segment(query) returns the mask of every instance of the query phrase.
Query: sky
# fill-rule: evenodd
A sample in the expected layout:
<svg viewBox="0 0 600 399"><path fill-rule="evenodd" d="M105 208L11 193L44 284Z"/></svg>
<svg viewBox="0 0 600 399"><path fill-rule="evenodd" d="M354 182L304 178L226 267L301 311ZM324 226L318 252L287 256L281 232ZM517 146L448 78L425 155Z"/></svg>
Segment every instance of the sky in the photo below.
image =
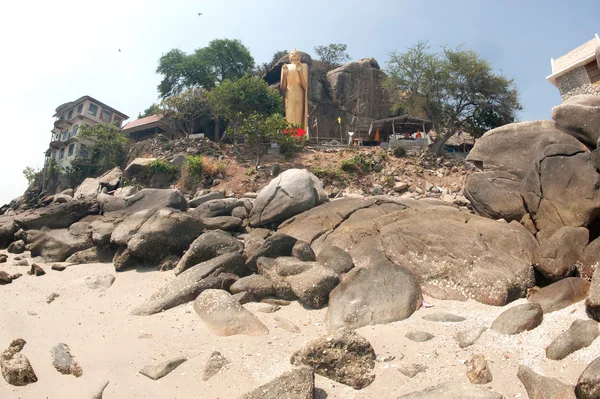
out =
<svg viewBox="0 0 600 399"><path fill-rule="evenodd" d="M353 61L373 56L384 69L391 51L402 50L425 39L433 49L462 45L476 51L498 71L515 80L524 109L519 116L520 120L549 119L553 107L561 102L558 90L545 79L551 72L550 58L557 58L600 33L600 1L596 0L452 0L326 0L283 1L279 0L168 0L104 0L99 2L62 0L32 0L25 2L7 1L0 15L0 108L4 126L0 143L0 205L22 194L27 186L22 170L27 166L41 169L50 140L54 110L59 105L89 95L135 119L138 113L157 100L157 86L161 78L155 72L159 57L174 47L189 52L219 38L239 39L247 46L257 63L269 61L277 50L297 49L314 55L314 46L344 42Z"/></svg>

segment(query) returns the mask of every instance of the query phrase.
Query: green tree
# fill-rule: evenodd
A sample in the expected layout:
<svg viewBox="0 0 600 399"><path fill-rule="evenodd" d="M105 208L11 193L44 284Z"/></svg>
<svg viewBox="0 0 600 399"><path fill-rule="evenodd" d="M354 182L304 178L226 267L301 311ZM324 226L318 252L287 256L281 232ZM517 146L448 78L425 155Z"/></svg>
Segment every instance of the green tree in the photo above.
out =
<svg viewBox="0 0 600 399"><path fill-rule="evenodd" d="M401 112L423 117L431 120L438 135L438 140L430 149L439 154L447 140L462 129L477 137L489 130L514 121L518 111L522 109L514 81L494 72L489 63L472 50L465 49L460 46L454 49L443 48L439 53L431 52L426 42L420 42L401 53L395 51L391 54L387 69L387 77L384 83L384 87L390 95L394 112Z"/></svg>
<svg viewBox="0 0 600 399"><path fill-rule="evenodd" d="M93 144L89 147L88 154L91 164L97 168L97 173L102 173L110 169L121 165L125 158L125 153L124 146L127 142L127 136L117 127L113 124L109 123L100 123L92 126L84 125L80 127L78 135L81 139L93 140Z"/></svg>
<svg viewBox="0 0 600 399"><path fill-rule="evenodd" d="M336 68L340 66L344 63L350 60L350 56L346 52L347 48L347 44L330 44L326 46L316 46L314 49L319 58L319 61L323 62L328 70Z"/></svg>
<svg viewBox="0 0 600 399"><path fill-rule="evenodd" d="M252 71L254 60L249 51L239 40L217 39L210 42L207 47L196 49L193 54L188 54L176 48L161 56L156 72L164 77L158 86L160 96L164 99L193 87L201 87L209 89L226 79L236 79Z"/></svg>
<svg viewBox="0 0 600 399"><path fill-rule="evenodd" d="M256 112L253 112L242 120L238 128L233 131L232 134L243 137L246 144L253 149L256 159L256 166L259 166L262 157L265 151L265 143L278 140L278 136L283 135L282 131L290 127L286 119L281 114L273 114L269 116L265 116Z"/></svg>
<svg viewBox="0 0 600 399"><path fill-rule="evenodd" d="M35 183L36 184L38 184L38 182L40 175L40 171L33 168L34 167L26 166L28 167L24 168L22 172L28 183L28 187Z"/></svg>
<svg viewBox="0 0 600 399"><path fill-rule="evenodd" d="M195 122L201 115L205 115L209 113L206 90L196 87L187 90L179 94L170 97L162 101L159 109L166 119L174 123L177 130L186 134L193 134Z"/></svg>
<svg viewBox="0 0 600 399"><path fill-rule="evenodd" d="M144 110L143 113L139 113L138 115L138 119L158 114L161 112L159 105L160 104L153 103L153 104Z"/></svg>
<svg viewBox="0 0 600 399"><path fill-rule="evenodd" d="M256 66L253 72L254 76L262 77L278 63L281 58L289 54L288 50L280 50L276 51L269 62L266 62Z"/></svg>

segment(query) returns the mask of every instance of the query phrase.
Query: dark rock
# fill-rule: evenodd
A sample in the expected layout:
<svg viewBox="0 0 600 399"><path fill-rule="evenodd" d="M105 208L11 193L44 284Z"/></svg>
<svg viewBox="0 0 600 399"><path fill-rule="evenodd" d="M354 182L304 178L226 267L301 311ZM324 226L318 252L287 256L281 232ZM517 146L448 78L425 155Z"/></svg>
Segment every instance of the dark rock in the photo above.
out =
<svg viewBox="0 0 600 399"><path fill-rule="evenodd" d="M590 346L600 333L597 322L593 320L575 320L567 331L564 332L554 339L546 349L546 354L549 359L557 360L561 360L577 350Z"/></svg>
<svg viewBox="0 0 600 399"><path fill-rule="evenodd" d="M65 203L50 205L46 207L26 211L19 215L17 219L20 227L26 230L38 230L44 227L55 229L67 228L76 222L88 215L92 203L82 200L76 200Z"/></svg>
<svg viewBox="0 0 600 399"><path fill-rule="evenodd" d="M201 205L206 202L217 199L221 199L225 198L220 192L216 191L212 191L212 192L198 196L191 200L188 204L190 208L195 208Z"/></svg>
<svg viewBox="0 0 600 399"><path fill-rule="evenodd" d="M528 367L521 365L519 368L517 376L526 389L529 399L575 399L575 395L573 387L562 383L556 379L545 377L536 373Z"/></svg>
<svg viewBox="0 0 600 399"><path fill-rule="evenodd" d="M241 254L244 248L243 244L229 234L223 231L216 230L203 234L194 241L183 256L175 269L175 275L178 275L189 268L197 264L211 259L226 253L237 253Z"/></svg>
<svg viewBox="0 0 600 399"><path fill-rule="evenodd" d="M534 253L533 260L534 267L546 277L553 280L558 280L573 274L576 268L576 264L589 241L589 231L583 227L578 228L567 226L560 228L547 240L540 245Z"/></svg>
<svg viewBox="0 0 600 399"><path fill-rule="evenodd" d="M154 210L162 208L172 208L184 211L187 209L187 202L181 192L175 189L157 189L147 188L139 191L131 197L128 197L126 201L126 208L122 212L125 214L131 214L143 210Z"/></svg>
<svg viewBox="0 0 600 399"><path fill-rule="evenodd" d="M160 261L159 265L157 266L157 270L160 271L167 271L175 269L180 260L180 257L173 255L169 255Z"/></svg>
<svg viewBox="0 0 600 399"><path fill-rule="evenodd" d="M411 364L409 365L401 365L398 367L398 371L399 371L404 375L410 378L414 378L418 373L424 372L429 368L425 365L419 364Z"/></svg>
<svg viewBox="0 0 600 399"><path fill-rule="evenodd" d="M575 394L577 399L596 399L600 397L600 358L596 358L593 362L589 364L578 379L575 389Z"/></svg>
<svg viewBox="0 0 600 399"><path fill-rule="evenodd" d="M256 260L261 257L274 258L285 256L291 256L293 247L297 241L295 238L282 233L277 232L267 238L255 252L251 253L247 253L247 266L250 270L257 271Z"/></svg>
<svg viewBox="0 0 600 399"><path fill-rule="evenodd" d="M207 230L223 230L228 231L237 229L241 227L243 223L243 220L237 217L231 216L219 216L217 217L212 217L202 218L202 222Z"/></svg>
<svg viewBox="0 0 600 399"><path fill-rule="evenodd" d="M216 351L212 353L204 367L203 371L202 380L207 381L213 376L219 372L223 367L227 366L230 363L220 352Z"/></svg>
<svg viewBox="0 0 600 399"><path fill-rule="evenodd" d="M590 280L594 271L597 267L600 262L600 238L597 238L587 245L580 257L577 267L581 277Z"/></svg>
<svg viewBox="0 0 600 399"><path fill-rule="evenodd" d="M51 303L60 296L60 295L56 293L52 293L47 297L46 301L48 305L49 304Z"/></svg>
<svg viewBox="0 0 600 399"><path fill-rule="evenodd" d="M12 242L9 246L8 245L7 252L15 254L20 254L24 252L25 250L25 242L22 240Z"/></svg>
<svg viewBox="0 0 600 399"><path fill-rule="evenodd" d="M600 96L588 94L589 95L578 95L570 97L561 104L553 108L552 113L552 117L556 122L556 124L562 128L564 132L571 135L580 141L595 149L597 143L600 138Z"/></svg>
<svg viewBox="0 0 600 399"><path fill-rule="evenodd" d="M194 302L194 309L212 333L219 336L228 336L242 334L253 336L266 335L269 331L267 327L254 315L246 309L227 292L219 289L209 289L203 291Z"/></svg>
<svg viewBox="0 0 600 399"><path fill-rule="evenodd" d="M296 365L305 365L311 367L315 373L322 375L335 381L352 387L356 389L361 389L371 384L375 378L374 370L376 355L371 345L366 339L349 329L341 329L333 333L321 338L311 341L291 356L291 364Z"/></svg>
<svg viewBox="0 0 600 399"><path fill-rule="evenodd" d="M314 375L312 370L308 367L299 367L285 373L273 380L259 387L254 390L239 397L238 399L312 399L314 396Z"/></svg>
<svg viewBox="0 0 600 399"><path fill-rule="evenodd" d="M4 271L0 271L0 285L4 285L9 284L12 282L12 276L8 274L8 273Z"/></svg>
<svg viewBox="0 0 600 399"><path fill-rule="evenodd" d="M255 299L261 299L275 294L275 290L272 282L268 279L260 275L253 274L249 276L243 277L234 283L230 288L230 292L233 294L237 294L241 292L247 292L251 294Z"/></svg>
<svg viewBox="0 0 600 399"><path fill-rule="evenodd" d="M292 249L292 256L293 256L302 261L316 261L316 256L309 243L298 240L294 245Z"/></svg>
<svg viewBox="0 0 600 399"><path fill-rule="evenodd" d="M514 306L505 311L497 317L492 324L491 329L502 334L511 335L534 329L542 322L543 316L543 311L541 305L534 303L525 304Z"/></svg>
<svg viewBox="0 0 600 399"><path fill-rule="evenodd" d="M296 275L287 277L286 281L290 286L293 292L298 298L299 302L311 308L316 309L323 307L327 303L330 293L339 283L339 277L334 271L325 267L316 267Z"/></svg>
<svg viewBox="0 0 600 399"><path fill-rule="evenodd" d="M322 248L317 257L317 261L333 271L338 274L346 273L354 267L354 263L351 256L345 251L335 246L326 246Z"/></svg>
<svg viewBox="0 0 600 399"><path fill-rule="evenodd" d="M9 277L11 277L13 281L23 276L22 275L21 273L16 273L14 274L13 274Z"/></svg>
<svg viewBox="0 0 600 399"><path fill-rule="evenodd" d="M0 254L0 263L6 263L8 259L8 256L5 254Z"/></svg>
<svg viewBox="0 0 600 399"><path fill-rule="evenodd" d="M43 268L38 265L34 263L31 266L30 270L28 271L28 275L30 275L41 276L45 274L45 272Z"/></svg>
<svg viewBox="0 0 600 399"><path fill-rule="evenodd" d="M67 258L65 262L73 264L80 264L103 263L109 263L112 261L113 255L107 250L96 247L92 247L75 253Z"/></svg>
<svg viewBox="0 0 600 399"><path fill-rule="evenodd" d="M526 213L520 193L521 180L517 176L501 171L494 171L490 172L475 173L470 175L464 190L464 195L472 205L475 210L479 215L494 219L503 219L509 222L514 220L519 221Z"/></svg>
<svg viewBox="0 0 600 399"><path fill-rule="evenodd" d="M258 272L263 276L270 280L275 291L275 295L279 298L289 300L295 300L296 297L287 281L283 277L278 274L278 265L279 261L275 259L260 257L257 262L258 268Z"/></svg>
<svg viewBox="0 0 600 399"><path fill-rule="evenodd" d="M174 279L169 281L161 288L148 298L145 303L135 308L131 313L135 315L150 315L194 300L203 291L207 289L228 289L235 280L230 273L238 275L243 275L244 271L244 257L239 254L230 254L221 255L213 259L194 266L182 273Z"/></svg>
<svg viewBox="0 0 600 399"><path fill-rule="evenodd" d="M24 386L38 381L37 377L27 357L21 353L20 353L27 342L23 339L20 338L12 341L8 349L3 352L0 356L0 368L4 378L8 384L16 386Z"/></svg>
<svg viewBox="0 0 600 399"><path fill-rule="evenodd" d="M64 271L68 266L64 264L53 264L51 267L52 270L59 271Z"/></svg>
<svg viewBox="0 0 600 399"><path fill-rule="evenodd" d="M234 217L242 219L247 219L249 215L249 213L245 206L238 206L232 210L231 215Z"/></svg>
<svg viewBox="0 0 600 399"><path fill-rule="evenodd" d="M408 339L414 342L425 342L430 340L434 338L435 337L434 335L427 332L421 331L411 331L407 333L406 332L405 337Z"/></svg>
<svg viewBox="0 0 600 399"><path fill-rule="evenodd" d="M0 220L0 249L7 248L9 244L13 242L15 238L14 235L19 229L18 225L13 218L3 217Z"/></svg>
<svg viewBox="0 0 600 399"><path fill-rule="evenodd" d="M167 375L174 370L188 359L181 357L177 357L179 358L172 359L156 365L149 365L140 370L140 374L144 375L154 380L157 380Z"/></svg>
<svg viewBox="0 0 600 399"><path fill-rule="evenodd" d="M195 208L191 213L195 217L201 219L222 216L230 216L233 209L241 205L241 201L235 198L224 198L222 199L216 199L208 201Z"/></svg>
<svg viewBox="0 0 600 399"><path fill-rule="evenodd" d="M455 337L458 343L460 348L464 349L474 344L488 328L483 327L479 327L481 328L476 328L464 330L457 333Z"/></svg>
<svg viewBox="0 0 600 399"><path fill-rule="evenodd" d="M257 300L253 295L248 292L243 291L245 292L241 292L232 295L239 303L243 305L247 303L256 302L257 302Z"/></svg>
<svg viewBox="0 0 600 399"><path fill-rule="evenodd" d="M492 381L493 378L487 362L482 354L475 354L469 362L467 366L468 366L467 376L469 380L472 384L486 384Z"/></svg>
<svg viewBox="0 0 600 399"><path fill-rule="evenodd" d="M590 288L590 283L583 279L575 277L566 278L540 289L529 297L528 301L532 303L537 303L541 305L544 313L545 314L559 310L569 306L574 303L584 300L587 296Z"/></svg>
<svg viewBox="0 0 600 399"><path fill-rule="evenodd" d="M486 389L462 382L451 381L428 388L424 390L400 396L398 399L478 399L503 399L503 395Z"/></svg>
<svg viewBox="0 0 600 399"><path fill-rule="evenodd" d="M30 245L31 257L41 256L48 262L63 262L70 256L77 252L93 247L93 243L91 239L91 229L89 224L84 222L74 224L67 230L53 230L41 233L35 237Z"/></svg>
<svg viewBox="0 0 600 399"><path fill-rule="evenodd" d="M135 267L141 264L143 261L132 255L128 248L119 248L115 254L113 258L113 264L115 268L115 271L123 271L123 270Z"/></svg>
<svg viewBox="0 0 600 399"><path fill-rule="evenodd" d="M59 343L54 347L52 348L51 352L53 360L53 365L56 370L63 374L71 374L79 378L82 374L82 369L78 363L76 362L71 354L69 346L63 343Z"/></svg>
<svg viewBox="0 0 600 399"><path fill-rule="evenodd" d="M434 313L428 314L424 316L423 315L423 320L431 321L436 322L461 322L466 320L464 317L442 312L436 312Z"/></svg>

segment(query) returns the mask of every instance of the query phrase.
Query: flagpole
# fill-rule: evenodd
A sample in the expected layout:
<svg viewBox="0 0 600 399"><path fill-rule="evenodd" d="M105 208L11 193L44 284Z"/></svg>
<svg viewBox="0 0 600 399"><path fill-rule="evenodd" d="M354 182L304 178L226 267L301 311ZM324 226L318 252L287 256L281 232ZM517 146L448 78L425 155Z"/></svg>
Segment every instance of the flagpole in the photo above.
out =
<svg viewBox="0 0 600 399"><path fill-rule="evenodd" d="M319 136L318 123L318 119L316 119L316 132L317 138L316 136L317 144L317 148L319 144Z"/></svg>

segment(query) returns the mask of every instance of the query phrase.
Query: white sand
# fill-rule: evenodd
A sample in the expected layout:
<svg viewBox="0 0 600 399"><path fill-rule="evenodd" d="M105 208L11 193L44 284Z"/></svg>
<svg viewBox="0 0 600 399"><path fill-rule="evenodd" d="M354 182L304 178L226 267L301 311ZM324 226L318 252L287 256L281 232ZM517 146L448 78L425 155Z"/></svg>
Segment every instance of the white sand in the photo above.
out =
<svg viewBox="0 0 600 399"><path fill-rule="evenodd" d="M110 380L103 398L234 398L270 380L290 368L289 356L304 343L326 333L323 321L326 310L306 310L295 302L271 315L256 311L262 304L245 305L271 330L266 337L218 337L211 334L194 312L190 303L153 316L132 316L129 312L165 282L174 277L173 272L139 271L133 270L119 273L113 286L104 292L88 289L83 282L88 275L116 274L111 264L79 265L58 273L43 265L47 274L39 277L27 276L27 267L15 267L9 262L0 265L0 270L25 274L10 285L0 286L0 350L4 350L14 338L24 338L27 342L23 352L31 362L39 381L24 387L10 386L0 377L0 398L88 398L103 381ZM357 331L370 341L380 357L396 356L395 361L376 363L377 378L370 386L360 392L317 375L315 385L327 393L327 398L392 398L450 380L467 381L465 363L473 354L483 353L490 364L494 381L486 385L510 398L528 398L516 375L519 364L526 364L536 371L573 385L585 367L600 354L600 340L561 361L545 359L545 347L577 318L586 318L583 302L545 316L542 325L532 331L514 336L503 336L487 330L475 345L463 350L458 347L453 335L461 329L488 326L505 308L492 307L473 302L427 300L435 305L432 309L421 309L406 321L361 328ZM84 371L81 378L59 374L53 367L49 350L59 342L66 343ZM164 361L179 356L190 359L161 380L153 381L137 372L146 365ZM232 363L205 383L201 378L203 367L211 353L217 349ZM424 313L445 311L466 317L467 321L459 323L438 323L421 320ZM400 364L421 363L427 365L428 370L411 379L397 371ZM423 343L414 343L403 337L409 330L423 330L436 335L433 340ZM274 316L287 318L302 329L298 335L275 327ZM61 296L48 305L46 299L54 291Z"/></svg>

